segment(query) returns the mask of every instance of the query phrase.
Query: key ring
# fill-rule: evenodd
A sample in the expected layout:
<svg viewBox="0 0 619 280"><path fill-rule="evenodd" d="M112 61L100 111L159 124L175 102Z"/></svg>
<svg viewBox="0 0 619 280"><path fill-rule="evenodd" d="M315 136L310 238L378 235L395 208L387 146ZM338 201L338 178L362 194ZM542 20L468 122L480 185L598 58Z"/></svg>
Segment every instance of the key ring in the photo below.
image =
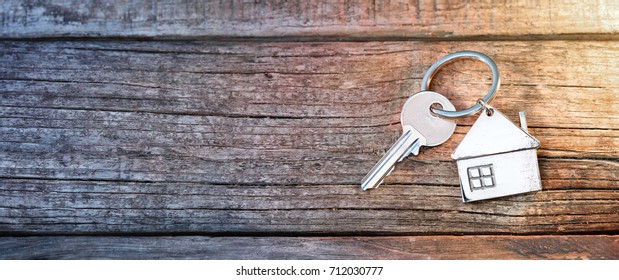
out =
<svg viewBox="0 0 619 280"><path fill-rule="evenodd" d="M431 66L424 75L421 85L421 91L426 91L430 84L433 77L439 69L459 58L472 58L483 62L489 66L492 72L492 85L487 95L481 99L486 104L490 103L494 97L494 96L500 85L499 71L494 61L490 58L482 53L471 51L460 51L448 55L440 59ZM431 108L432 113L444 118L453 119L467 117L477 113L483 108L479 102L467 109L458 111L449 111L436 108Z"/></svg>
<svg viewBox="0 0 619 280"><path fill-rule="evenodd" d="M491 106L485 102L484 101L484 100L480 98L480 99L477 100L477 104L479 104L482 108L482 109L487 115L488 116L492 116L494 113L494 107Z"/></svg>

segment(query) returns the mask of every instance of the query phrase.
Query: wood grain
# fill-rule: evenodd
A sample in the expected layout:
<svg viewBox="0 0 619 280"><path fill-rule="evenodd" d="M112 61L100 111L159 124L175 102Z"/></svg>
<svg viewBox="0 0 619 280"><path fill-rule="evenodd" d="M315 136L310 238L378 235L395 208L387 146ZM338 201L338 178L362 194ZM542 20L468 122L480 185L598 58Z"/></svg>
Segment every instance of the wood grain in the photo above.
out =
<svg viewBox="0 0 619 280"><path fill-rule="evenodd" d="M0 259L557 259L619 259L619 143L619 74L619 2L602 0L595 3L567 1L343 1L205 1L165 0L99 1L54 0L31 1L5 0L0 5L0 236ZM518 111L527 111L530 130L543 144L538 151L543 188L541 192L469 204L462 204L455 165L449 156L476 119L459 119L457 131L448 142L400 163L381 189L361 193L358 182L400 134L399 113L406 98L418 90L424 71L442 55L464 49L485 52L498 63L503 85L493 105L515 121ZM436 77L431 88L446 95L459 109L471 105L490 87L489 71L482 63L460 61L446 67Z"/></svg>
<svg viewBox="0 0 619 280"><path fill-rule="evenodd" d="M616 233L619 228L618 164L619 124L619 76L611 75L619 64L619 48L614 41L458 42L279 43L54 41L38 42L0 41L0 231L6 234L145 233L172 233L361 234L601 233ZM443 55L462 48L485 52L497 61L504 83L494 105L513 119L519 110L526 110L532 133L543 143L539 153L544 192L472 204L461 203L455 165L448 157L475 119L462 119L455 134L448 142L401 163L379 190L360 193L358 182L400 134L399 113L404 100L417 90L425 69ZM457 62L440 72L432 88L445 94L459 108L470 105L489 88L489 72L482 63Z"/></svg>
<svg viewBox="0 0 619 280"><path fill-rule="evenodd" d="M246 1L240 0L226 1L158 0L107 1L51 0L38 1L5 0L0 7L0 38L84 37L146 37L169 38L206 37L277 37L289 41L293 36L305 41L314 37L332 37L340 39L371 38L381 39L386 38L444 39L465 38L490 39L513 38L569 38L573 39L590 38L602 39L617 38L619 27L619 3L611 0L596 1L595 5L580 1L508 1L499 3L494 1L410 1L406 0L376 1L363 0L355 1L340 0L334 1L280 1L274 0Z"/></svg>
<svg viewBox="0 0 619 280"><path fill-rule="evenodd" d="M563 190L546 190L537 193L476 203L462 203L458 186L444 186L429 184L388 185L375 191L361 193L356 185L219 185L193 183L154 183L3 179L0 191L0 230L5 234L66 234L89 233L109 234L126 233L170 233L269 234L313 235L322 234L478 234L501 233L505 234L615 232L619 227L619 195L615 189L592 189L585 185Z"/></svg>
<svg viewBox="0 0 619 280"><path fill-rule="evenodd" d="M0 237L0 259L246 259L332 259L336 260L345 259L496 259L619 259L619 237L602 235L566 236L481 236L417 236L387 237L218 237L196 236L160 237L107 237L101 236L39 237Z"/></svg>

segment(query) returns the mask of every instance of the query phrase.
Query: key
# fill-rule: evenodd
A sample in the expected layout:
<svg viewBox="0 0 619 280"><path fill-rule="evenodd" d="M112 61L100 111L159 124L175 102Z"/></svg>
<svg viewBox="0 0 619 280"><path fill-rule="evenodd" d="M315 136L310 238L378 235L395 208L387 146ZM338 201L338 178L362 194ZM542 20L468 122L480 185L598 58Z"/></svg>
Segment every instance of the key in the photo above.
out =
<svg viewBox="0 0 619 280"><path fill-rule="evenodd" d="M453 121L441 118L432 114L430 108L435 104L440 104L443 110L455 111L455 108L447 98L440 94L430 91L422 91L411 96L405 103L402 109L401 116L401 123L403 127L403 134L364 178L361 185L362 190L377 188L393 170L396 163L401 161L412 153L414 155L418 155L421 146L436 146L445 142L454 132L456 125Z"/></svg>

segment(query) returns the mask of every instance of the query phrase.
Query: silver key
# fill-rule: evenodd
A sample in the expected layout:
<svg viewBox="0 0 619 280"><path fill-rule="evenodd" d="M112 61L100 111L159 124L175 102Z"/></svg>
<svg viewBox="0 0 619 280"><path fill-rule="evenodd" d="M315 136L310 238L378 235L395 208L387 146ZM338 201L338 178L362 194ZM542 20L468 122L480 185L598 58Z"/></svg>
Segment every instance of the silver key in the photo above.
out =
<svg viewBox="0 0 619 280"><path fill-rule="evenodd" d="M377 188L391 172L394 168L396 163L401 161L411 154L418 155L421 146L436 146L446 141L453 133L456 126L455 122L441 118L432 114L430 108L434 104L439 103L444 110L455 111L455 108L447 98L440 94L430 91L422 91L411 96L405 103L402 109L401 116L401 123L403 127L403 134L381 159L364 178L361 185L363 190Z"/></svg>

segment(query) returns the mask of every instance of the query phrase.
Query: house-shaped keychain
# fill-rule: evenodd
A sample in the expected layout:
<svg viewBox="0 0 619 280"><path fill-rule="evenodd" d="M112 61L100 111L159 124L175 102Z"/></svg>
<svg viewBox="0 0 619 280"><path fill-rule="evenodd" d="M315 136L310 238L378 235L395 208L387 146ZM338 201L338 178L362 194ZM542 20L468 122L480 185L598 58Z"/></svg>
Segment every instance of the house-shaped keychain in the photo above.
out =
<svg viewBox="0 0 619 280"><path fill-rule="evenodd" d="M541 190L541 184L536 149L540 146L540 142L528 133L524 112L520 112L521 127L517 126L497 110L491 107L485 109L453 153L452 157L457 163L463 201L467 202L505 196Z"/></svg>

